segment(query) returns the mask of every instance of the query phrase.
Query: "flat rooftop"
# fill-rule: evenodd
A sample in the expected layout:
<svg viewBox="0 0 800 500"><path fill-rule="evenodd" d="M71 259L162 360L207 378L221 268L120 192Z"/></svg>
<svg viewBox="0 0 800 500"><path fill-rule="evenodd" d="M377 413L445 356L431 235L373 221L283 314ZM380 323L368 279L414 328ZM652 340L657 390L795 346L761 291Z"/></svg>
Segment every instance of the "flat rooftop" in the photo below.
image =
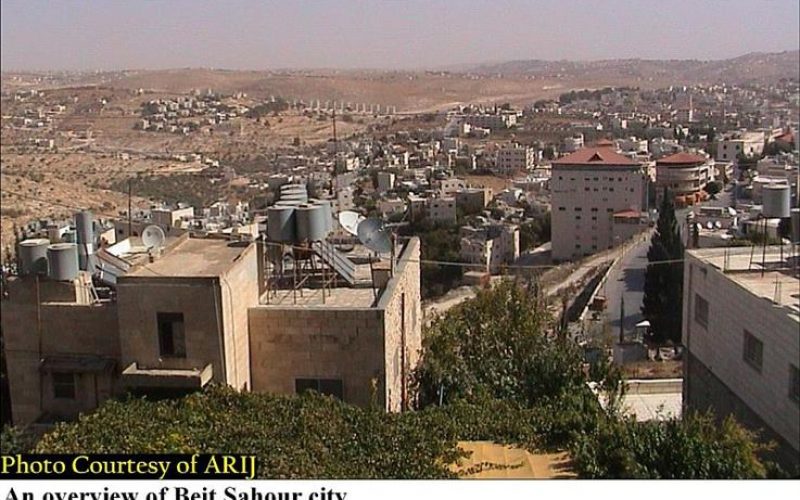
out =
<svg viewBox="0 0 800 500"><path fill-rule="evenodd" d="M755 247L751 258L751 247L736 247L700 249L694 249L687 251L696 258L719 269L731 280L737 283L755 296L769 300L776 305L789 309L789 315L800 322L800 278L793 267L798 256L791 257L791 246L783 246L783 259L781 259L781 246L767 246L762 265L763 247Z"/></svg>
<svg viewBox="0 0 800 500"><path fill-rule="evenodd" d="M236 242L223 239L201 238L188 238L173 247L165 250L163 255L157 258L151 263L145 263L130 271L126 276L135 277L216 277L225 273L234 263L237 258L249 247L250 243Z"/></svg>
<svg viewBox="0 0 800 500"><path fill-rule="evenodd" d="M375 293L372 288L358 288L336 287L324 290L324 299L322 289L311 289L305 288L296 290L288 289L280 289L271 294L268 300L263 296L259 307L274 307L278 308L297 307L309 307L344 308L350 309L359 308L372 308L376 302Z"/></svg>

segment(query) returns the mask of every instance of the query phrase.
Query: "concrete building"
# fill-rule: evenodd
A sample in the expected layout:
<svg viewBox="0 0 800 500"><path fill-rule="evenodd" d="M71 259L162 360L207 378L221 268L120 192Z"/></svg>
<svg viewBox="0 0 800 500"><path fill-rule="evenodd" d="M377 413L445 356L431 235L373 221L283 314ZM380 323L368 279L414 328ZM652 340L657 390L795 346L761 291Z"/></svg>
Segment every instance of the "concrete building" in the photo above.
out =
<svg viewBox="0 0 800 500"><path fill-rule="evenodd" d="M472 127L481 128L492 130L499 130L508 128L517 124L517 117L516 113L499 113L495 114L472 114L463 116L463 121Z"/></svg>
<svg viewBox="0 0 800 500"><path fill-rule="evenodd" d="M491 224L479 228L475 228L467 226L460 228L460 257L461 261L486 266L480 271L492 273L499 272L504 264L513 264L519 257L520 252L519 245L519 227L511 224Z"/></svg>
<svg viewBox="0 0 800 500"><path fill-rule="evenodd" d="M391 172L382 172L377 172L377 188L379 192L386 192L394 189L396 179L396 175Z"/></svg>
<svg viewBox="0 0 800 500"><path fill-rule="evenodd" d="M464 214L473 214L481 212L490 202L492 199L492 188L466 188L455 192L456 205L458 209L462 210Z"/></svg>
<svg viewBox="0 0 800 500"><path fill-rule="evenodd" d="M761 430L763 439L774 441L778 446L773 456L790 472L796 472L800 462L800 309L797 298L800 294L800 281L791 261L779 247L767 247L764 268L760 257L751 263L750 248L724 248L687 250L684 277L683 321L684 367L684 403L689 409L698 410L712 409L719 419L732 414L738 421L755 430Z"/></svg>
<svg viewBox="0 0 800 500"><path fill-rule="evenodd" d="M741 154L750 157L761 154L763 150L766 135L762 132L736 132L722 137L716 141L716 160L730 162L737 164L737 157Z"/></svg>
<svg viewBox="0 0 800 500"><path fill-rule="evenodd" d="M563 143L563 151L567 153L572 153L578 151L584 147L584 136L581 132L568 137L564 138Z"/></svg>
<svg viewBox="0 0 800 500"><path fill-rule="evenodd" d="M458 178L452 177L434 181L433 185L435 189L437 189L439 195L444 196L454 196L458 192L467 188L466 180Z"/></svg>
<svg viewBox="0 0 800 500"><path fill-rule="evenodd" d="M692 204L699 199L700 193L708 183L714 180L716 176L716 169L713 161L699 154L682 152L667 156L656 161L656 193L658 202L663 197L664 189L667 188L672 196L681 200L682 205L687 198L693 198Z"/></svg>
<svg viewBox="0 0 800 500"><path fill-rule="evenodd" d="M623 214L626 221L630 219L631 212L641 214L644 203L645 178L642 166L608 148L596 147L583 149L553 162L551 182L552 202L552 259L559 261L574 259L610 248L623 242L621 235L614 232L615 214Z"/></svg>
<svg viewBox="0 0 800 500"><path fill-rule="evenodd" d="M528 170L533 168L535 164L535 153L533 148L521 145L517 143L513 143L502 147L498 150L495 165L495 170L500 173L507 174L522 170Z"/></svg>
<svg viewBox="0 0 800 500"><path fill-rule="evenodd" d="M151 215L152 223L157 225L166 231L167 230L172 227L186 227L186 224L194 218L194 207L187 207L174 209L164 208L151 210Z"/></svg>
<svg viewBox="0 0 800 500"><path fill-rule="evenodd" d="M456 199L453 197L437 197L428 199L427 215L433 222L451 223L455 223L457 219Z"/></svg>
<svg viewBox="0 0 800 500"><path fill-rule="evenodd" d="M322 255L295 254L295 265L310 258L318 261L300 288L275 277L277 266L271 263L265 244L221 238L196 238L187 233L179 237L168 237L165 246L156 251L146 249L139 238L130 238L97 253L118 274L109 293L99 296L89 271L78 271L76 277L63 281L32 274L10 277L2 306L2 321L14 424L47 424L89 411L107 399L127 392L160 396L184 394L216 381L242 391L265 391L289 394L312 388L358 405L374 404L394 412L408 407L410 399L408 384L421 350L421 318L419 282L419 239L412 238L397 248L395 265L373 261L373 268L353 262L346 265L358 278L332 280L333 267L325 275Z"/></svg>

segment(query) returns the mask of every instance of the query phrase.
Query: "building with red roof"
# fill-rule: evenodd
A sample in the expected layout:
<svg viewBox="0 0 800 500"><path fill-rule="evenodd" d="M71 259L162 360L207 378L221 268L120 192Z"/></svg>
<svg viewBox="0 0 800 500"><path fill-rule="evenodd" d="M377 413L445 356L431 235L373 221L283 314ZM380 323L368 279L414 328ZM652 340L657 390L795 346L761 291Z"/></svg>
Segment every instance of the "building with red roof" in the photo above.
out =
<svg viewBox="0 0 800 500"><path fill-rule="evenodd" d="M552 162L551 188L552 256L555 261L573 260L608 249L623 242L646 226L646 220L641 219L644 206L646 180L643 166L609 147L595 145L575 152ZM614 217L622 212L626 217Z"/></svg>
<svg viewBox="0 0 800 500"><path fill-rule="evenodd" d="M674 198L682 204L686 203L691 204L699 200L703 195L702 191L708 183L716 179L716 167L713 161L703 155L685 152L679 152L656 161L656 195L659 203L666 187Z"/></svg>

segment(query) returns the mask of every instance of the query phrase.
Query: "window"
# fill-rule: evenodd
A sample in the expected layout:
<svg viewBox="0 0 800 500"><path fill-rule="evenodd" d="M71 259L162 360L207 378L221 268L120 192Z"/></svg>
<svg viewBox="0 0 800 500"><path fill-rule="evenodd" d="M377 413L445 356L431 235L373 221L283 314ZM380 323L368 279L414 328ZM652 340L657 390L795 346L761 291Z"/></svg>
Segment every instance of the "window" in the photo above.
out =
<svg viewBox="0 0 800 500"><path fill-rule="evenodd" d="M694 317L696 322L702 326L707 328L708 324L709 306L707 300L702 297L698 294L695 294L695 310Z"/></svg>
<svg viewBox="0 0 800 500"><path fill-rule="evenodd" d="M186 354L184 323L184 318L182 313L157 313L158 338L160 354L162 357L185 358Z"/></svg>
<svg viewBox="0 0 800 500"><path fill-rule="evenodd" d="M789 397L793 402L800 404L800 368L794 365L790 365Z"/></svg>
<svg viewBox="0 0 800 500"><path fill-rule="evenodd" d="M760 373L762 369L763 357L763 343L757 338L749 332L745 330L744 333L744 342L743 357L745 362Z"/></svg>
<svg viewBox="0 0 800 500"><path fill-rule="evenodd" d="M341 379L296 379L295 382L296 393L301 394L307 391L312 390L320 393L320 394L333 396L339 399L343 399L343 383Z"/></svg>
<svg viewBox="0 0 800 500"><path fill-rule="evenodd" d="M567 208L562 206L557 208L559 209L557 210L561 211L565 211L566 209Z"/></svg>
<svg viewBox="0 0 800 500"><path fill-rule="evenodd" d="M53 393L55 398L62 399L75 399L75 375L72 373L52 373L53 387Z"/></svg>

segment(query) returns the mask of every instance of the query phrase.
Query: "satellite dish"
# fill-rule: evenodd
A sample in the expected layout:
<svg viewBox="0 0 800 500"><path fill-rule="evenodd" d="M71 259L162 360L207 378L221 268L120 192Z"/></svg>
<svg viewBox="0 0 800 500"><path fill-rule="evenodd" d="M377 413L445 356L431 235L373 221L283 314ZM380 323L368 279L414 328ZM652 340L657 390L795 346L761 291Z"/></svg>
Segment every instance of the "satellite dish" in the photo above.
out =
<svg viewBox="0 0 800 500"><path fill-rule="evenodd" d="M737 214L736 210L734 208L730 207L728 207L728 211L729 215L734 216L738 215Z"/></svg>
<svg viewBox="0 0 800 500"><path fill-rule="evenodd" d="M715 223L714 224L716 229L721 229L722 227L722 225L720 221L715 221Z"/></svg>
<svg viewBox="0 0 800 500"><path fill-rule="evenodd" d="M141 238L143 243L146 248L162 248L166 239L166 233L157 225L149 225L143 230Z"/></svg>
<svg viewBox="0 0 800 500"><path fill-rule="evenodd" d="M358 236L357 228L360 223L366 219L356 212L350 211L343 211L339 213L338 219L340 224L344 230L354 236Z"/></svg>
<svg viewBox="0 0 800 500"><path fill-rule="evenodd" d="M713 229L714 226L712 222L710 221L708 221L706 225L707 229Z"/></svg>
<svg viewBox="0 0 800 500"><path fill-rule="evenodd" d="M368 218L359 223L357 227L357 235L362 244L371 250L379 254L392 252L392 241L389 232L380 219Z"/></svg>

